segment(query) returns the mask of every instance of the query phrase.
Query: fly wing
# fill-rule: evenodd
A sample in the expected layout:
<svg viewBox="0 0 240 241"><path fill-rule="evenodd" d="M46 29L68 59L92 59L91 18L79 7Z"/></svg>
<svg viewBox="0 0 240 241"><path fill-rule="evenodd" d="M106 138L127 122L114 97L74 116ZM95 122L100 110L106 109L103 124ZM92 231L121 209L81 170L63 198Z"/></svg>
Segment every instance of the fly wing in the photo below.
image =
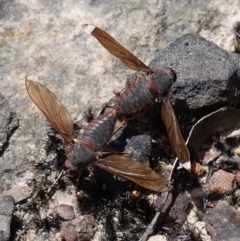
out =
<svg viewBox="0 0 240 241"><path fill-rule="evenodd" d="M145 70L150 70L150 68L146 65L134 55L120 44L111 36L108 33L101 29L92 25L86 24L84 24L83 27L84 31L92 35L113 55L118 58L128 67L136 71Z"/></svg>
<svg viewBox="0 0 240 241"><path fill-rule="evenodd" d="M94 164L103 169L117 175L129 180L130 180L147 189L152 190L158 192L164 192L169 191L173 188L172 187L166 179L162 176L158 174L149 167L143 164L128 157L123 156L119 155L112 155L107 157L103 160L97 161Z"/></svg>
<svg viewBox="0 0 240 241"><path fill-rule="evenodd" d="M163 100L161 111L162 118L167 129L168 137L169 137L170 143L175 153L183 167L189 170L191 169L191 165L189 152L185 142L183 138L176 118L171 102L169 98L165 99L167 100Z"/></svg>
<svg viewBox="0 0 240 241"><path fill-rule="evenodd" d="M47 119L52 125L59 133L67 143L71 143L71 136L73 132L73 122L71 117L68 111L67 110L58 99L49 89L37 82L30 80L26 77L25 79L25 83L27 91L29 95L32 100L36 105L43 113L46 117Z"/></svg>

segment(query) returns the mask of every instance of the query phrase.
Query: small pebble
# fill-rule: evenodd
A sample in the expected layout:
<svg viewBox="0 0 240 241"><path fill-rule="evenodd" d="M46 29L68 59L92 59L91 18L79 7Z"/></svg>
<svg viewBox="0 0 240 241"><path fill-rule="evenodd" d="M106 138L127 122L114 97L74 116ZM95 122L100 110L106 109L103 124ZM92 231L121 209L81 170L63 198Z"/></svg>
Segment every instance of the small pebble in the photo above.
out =
<svg viewBox="0 0 240 241"><path fill-rule="evenodd" d="M61 218L65 220L71 220L75 218L75 213L74 215L73 207L70 205L64 204L60 204L57 208L58 213Z"/></svg>
<svg viewBox="0 0 240 241"><path fill-rule="evenodd" d="M233 189L234 175L230 173L226 172L222 170L218 170L220 171L215 172L211 177L208 184L208 188L211 193L222 194L220 195L232 193Z"/></svg>
<svg viewBox="0 0 240 241"><path fill-rule="evenodd" d="M8 241L10 237L10 229L12 217L12 214L14 210L15 205L14 200L12 196L1 196L0 199L0 241Z"/></svg>
<svg viewBox="0 0 240 241"><path fill-rule="evenodd" d="M69 228L65 228L61 230L61 237L66 241L76 241L78 240L76 231L75 230L75 229L68 227Z"/></svg>

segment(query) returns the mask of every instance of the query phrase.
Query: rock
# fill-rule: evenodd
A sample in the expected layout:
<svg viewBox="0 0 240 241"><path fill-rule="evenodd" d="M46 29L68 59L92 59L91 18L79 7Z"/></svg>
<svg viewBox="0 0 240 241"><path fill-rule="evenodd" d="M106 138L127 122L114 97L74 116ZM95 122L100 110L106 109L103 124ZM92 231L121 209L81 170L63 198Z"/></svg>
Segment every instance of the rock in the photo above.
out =
<svg viewBox="0 0 240 241"><path fill-rule="evenodd" d="M61 233L61 237L66 241L76 241L78 240L77 235L77 234L74 228L69 227L67 228L62 228Z"/></svg>
<svg viewBox="0 0 240 241"><path fill-rule="evenodd" d="M14 210L15 205L14 200L11 196L1 196L0 199L0 239L1 241L5 241L9 240L10 236L10 227L12 218L12 214Z"/></svg>
<svg viewBox="0 0 240 241"><path fill-rule="evenodd" d="M109 143L106 147L105 149L108 151L114 151L118 152L121 151L129 153L130 157L138 161L146 164L149 165L149 154L151 150L152 146L152 139L151 137L147 135L143 135L139 134L139 131L135 129L130 127L126 127L121 133L119 137L117 136L113 136ZM119 133L115 134L119 136Z"/></svg>
<svg viewBox="0 0 240 241"><path fill-rule="evenodd" d="M222 170L218 170L220 171L215 172L211 177L208 184L208 188L211 193L219 194L223 195L224 194L229 194L233 191L233 187L234 175L230 173L226 172Z"/></svg>
<svg viewBox="0 0 240 241"><path fill-rule="evenodd" d="M61 231L61 236L68 241L74 241L77 235L77 240L90 241L92 240L97 229L94 219L94 217L90 215L84 215L86 216L81 216L77 218L70 221L67 221L62 224ZM65 238L69 237L69 239L67 239ZM71 240L70 238L71 236Z"/></svg>
<svg viewBox="0 0 240 241"><path fill-rule="evenodd" d="M73 207L70 205L64 204L60 204L57 208L58 213L61 218L65 220L70 220L75 218L75 213L74 215Z"/></svg>
<svg viewBox="0 0 240 241"><path fill-rule="evenodd" d="M240 212L235 210L234 208L230 206L223 203L220 203L217 207L210 209L205 215L203 220L205 221L206 225L207 232L208 232L212 239L212 241L219 241L217 240L225 241L230 240L234 241L238 241L239 239L240 227Z"/></svg>
<svg viewBox="0 0 240 241"><path fill-rule="evenodd" d="M187 210L191 202L191 200L189 196L185 193L181 193L176 190L172 190L174 191L170 192L167 200L162 210L162 212L166 212L170 207L170 210L167 216L167 219L173 220L175 222L181 224L183 224L186 220L188 212L188 210ZM158 197L155 202L154 205L157 211L160 208L165 196L164 195L162 196L158 196Z"/></svg>
<svg viewBox="0 0 240 241"><path fill-rule="evenodd" d="M12 196L14 198L15 202L16 203L17 203L30 197L31 195L31 190L26 186L21 186L19 187L14 187L10 189L3 192L2 193L0 196L0 197L6 195Z"/></svg>
<svg viewBox="0 0 240 241"><path fill-rule="evenodd" d="M131 154L131 156L132 158L144 163L149 163L148 158L149 160L149 154L151 150L152 144L152 139L150 136L144 135L139 135L133 137L127 141L127 144L124 150L126 152L132 153Z"/></svg>
<svg viewBox="0 0 240 241"><path fill-rule="evenodd" d="M197 188L189 190L189 192L193 202L199 210L203 210L204 208L204 193L202 189L203 188L198 187L200 188Z"/></svg>
<svg viewBox="0 0 240 241"><path fill-rule="evenodd" d="M202 241L212 241L211 238L212 237L208 235L207 231L205 226L206 226L205 222L201 221L199 221L195 223L194 228L195 233L200 236Z"/></svg>
<svg viewBox="0 0 240 241"><path fill-rule="evenodd" d="M238 186L240 186L240 172L238 172L235 176L235 181L236 181Z"/></svg>
<svg viewBox="0 0 240 241"><path fill-rule="evenodd" d="M8 102L0 93L0 111L1 109L0 116L0 124L1 122L0 129L0 155L3 154L4 151L8 143L9 139L13 133L18 127L18 121L16 115L16 114L12 109L11 110ZM1 169L1 165L0 167Z"/></svg>
<svg viewBox="0 0 240 241"><path fill-rule="evenodd" d="M202 109L209 113L209 109L215 110L224 105L228 104L232 104L236 105L239 101L240 93L240 64L239 66L240 56L236 54L227 52L211 42L196 34L187 34L177 39L159 54L149 65L153 68L163 68L168 66L174 69L177 74L177 80L172 87L170 93L171 100L176 110L181 111Z"/></svg>

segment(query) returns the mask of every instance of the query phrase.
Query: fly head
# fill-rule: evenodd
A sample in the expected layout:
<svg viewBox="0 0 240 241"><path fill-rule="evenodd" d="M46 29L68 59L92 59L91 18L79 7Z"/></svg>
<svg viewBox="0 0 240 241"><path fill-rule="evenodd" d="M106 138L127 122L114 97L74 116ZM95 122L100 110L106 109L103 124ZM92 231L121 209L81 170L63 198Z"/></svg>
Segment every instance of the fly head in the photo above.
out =
<svg viewBox="0 0 240 241"><path fill-rule="evenodd" d="M172 85L176 80L176 75L174 71L170 68L166 68L166 69L156 71L153 75L152 74L150 85L150 90L155 94L166 94L170 89Z"/></svg>
<svg viewBox="0 0 240 241"><path fill-rule="evenodd" d="M71 158L71 163L79 170L81 170L85 168L90 164L91 164L94 159L95 155L93 151L92 151L81 143L77 143L74 148L73 151Z"/></svg>

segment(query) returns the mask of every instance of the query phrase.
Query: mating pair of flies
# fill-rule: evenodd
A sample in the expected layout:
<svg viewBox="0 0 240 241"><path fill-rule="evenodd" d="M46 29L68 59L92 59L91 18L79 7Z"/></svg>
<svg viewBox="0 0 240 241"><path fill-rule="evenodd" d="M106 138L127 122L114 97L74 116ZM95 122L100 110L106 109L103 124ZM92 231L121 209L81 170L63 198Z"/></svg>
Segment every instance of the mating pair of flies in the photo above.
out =
<svg viewBox="0 0 240 241"><path fill-rule="evenodd" d="M73 132L73 121L69 113L54 94L49 89L37 82L25 79L26 88L31 99L45 115L47 119L63 138L65 142L69 144L72 150L71 158L65 162L65 166L71 170L80 172L90 164L98 167L132 181L147 189L159 192L171 191L172 187L166 179L152 170L151 168L141 163L123 155L109 155L104 159L100 159L99 153L104 147L110 139L113 134L116 122L119 117L126 117L136 115L145 111L157 100L162 103L161 108L161 112L162 118L167 129L169 139L172 147L182 166L189 170L191 169L190 156L184 140L181 134L176 117L169 98L168 93L172 85L176 80L176 74L171 68L167 68L160 70L153 70L146 65L134 55L117 42L114 38L100 28L86 24L82 26L86 32L92 35L112 54L118 58L129 68L136 71L140 71L140 74L136 75L135 80L132 85L125 89L118 97L110 113L102 114L88 124L84 130L79 141L75 141L72 136Z"/></svg>

